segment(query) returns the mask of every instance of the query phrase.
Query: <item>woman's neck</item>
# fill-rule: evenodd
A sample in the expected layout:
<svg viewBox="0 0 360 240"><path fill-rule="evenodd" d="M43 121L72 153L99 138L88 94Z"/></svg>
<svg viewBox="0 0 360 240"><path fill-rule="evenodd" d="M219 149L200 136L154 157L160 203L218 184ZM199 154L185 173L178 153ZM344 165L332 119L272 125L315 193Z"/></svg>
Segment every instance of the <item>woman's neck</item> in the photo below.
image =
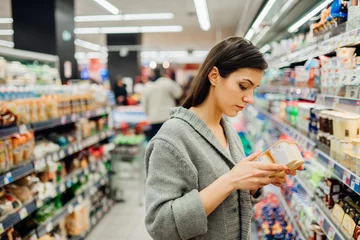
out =
<svg viewBox="0 0 360 240"><path fill-rule="evenodd" d="M214 100L209 97L208 96L203 103L195 107L191 107L190 110L200 117L208 126L210 128L214 127L218 127L220 124L222 113L218 108L217 105Z"/></svg>

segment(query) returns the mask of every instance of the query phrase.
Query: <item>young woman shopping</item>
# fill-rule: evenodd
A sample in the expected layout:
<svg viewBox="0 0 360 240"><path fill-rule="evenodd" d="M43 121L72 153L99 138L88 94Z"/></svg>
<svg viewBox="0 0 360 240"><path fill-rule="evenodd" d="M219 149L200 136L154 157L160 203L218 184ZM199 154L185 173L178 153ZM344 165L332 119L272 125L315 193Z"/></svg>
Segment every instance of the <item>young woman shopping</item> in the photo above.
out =
<svg viewBox="0 0 360 240"><path fill-rule="evenodd" d="M213 240L249 239L252 210L253 205L262 200L263 194L262 187L269 184L279 185L285 182L285 178L269 178L276 172L285 170L289 174L297 174L283 165L262 163L254 161L260 152L245 157L241 142L236 132L224 116L234 117L249 104L253 103L253 92L259 86L267 65L262 55L252 43L239 37L231 37L216 45L209 53L192 84L187 97L184 102L182 107L171 109L171 116L148 146L146 154L146 228L153 239L160 240L192 239Z"/></svg>

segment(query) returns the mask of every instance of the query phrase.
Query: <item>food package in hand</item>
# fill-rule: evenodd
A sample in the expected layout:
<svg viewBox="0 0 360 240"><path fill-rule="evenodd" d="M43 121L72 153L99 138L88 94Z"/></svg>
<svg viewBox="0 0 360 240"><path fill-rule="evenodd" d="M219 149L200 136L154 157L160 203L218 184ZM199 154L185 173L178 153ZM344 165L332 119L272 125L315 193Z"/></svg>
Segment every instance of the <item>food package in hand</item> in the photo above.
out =
<svg viewBox="0 0 360 240"><path fill-rule="evenodd" d="M275 144L267 150L257 158L257 161L274 163L286 165L290 170L294 170L298 168L304 164L305 162L300 152L296 143L284 140L281 140ZM286 175L284 174L286 173L282 172L277 175L280 176L278 177Z"/></svg>

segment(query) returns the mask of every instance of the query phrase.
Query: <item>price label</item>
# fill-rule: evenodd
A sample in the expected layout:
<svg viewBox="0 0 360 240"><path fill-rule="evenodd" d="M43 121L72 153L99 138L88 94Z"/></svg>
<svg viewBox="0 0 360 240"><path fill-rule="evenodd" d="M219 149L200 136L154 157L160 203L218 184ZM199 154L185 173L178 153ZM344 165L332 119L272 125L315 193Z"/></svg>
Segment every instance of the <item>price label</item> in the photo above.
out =
<svg viewBox="0 0 360 240"><path fill-rule="evenodd" d="M28 239L31 240L38 240L37 236L38 235L34 234Z"/></svg>
<svg viewBox="0 0 360 240"><path fill-rule="evenodd" d="M73 176L75 177L72 177L72 182L74 183L78 182L78 180L77 176Z"/></svg>
<svg viewBox="0 0 360 240"><path fill-rule="evenodd" d="M43 206L43 201L41 199L37 199L36 201L36 205L38 209L39 208Z"/></svg>
<svg viewBox="0 0 360 240"><path fill-rule="evenodd" d="M75 122L78 120L78 115L76 114L72 114L71 117L72 121Z"/></svg>
<svg viewBox="0 0 360 240"><path fill-rule="evenodd" d="M324 224L324 219L321 215L320 218L319 224L322 228Z"/></svg>
<svg viewBox="0 0 360 240"><path fill-rule="evenodd" d="M4 179L4 183L7 184L11 183L13 180L12 174L13 173L9 172L5 175Z"/></svg>
<svg viewBox="0 0 360 240"><path fill-rule="evenodd" d="M46 156L46 162L50 163L49 162L51 163L53 160L52 154L51 156L50 154Z"/></svg>
<svg viewBox="0 0 360 240"><path fill-rule="evenodd" d="M335 236L335 231L333 227L331 226L330 226L327 236L328 239L330 240L334 240Z"/></svg>
<svg viewBox="0 0 360 240"><path fill-rule="evenodd" d="M61 192L65 192L66 191L66 187L65 184L60 184L60 190Z"/></svg>
<svg viewBox="0 0 360 240"><path fill-rule="evenodd" d="M71 180L68 180L66 184L68 189L69 188L73 185L72 184Z"/></svg>
<svg viewBox="0 0 360 240"><path fill-rule="evenodd" d="M80 204L83 200L83 197L84 196L80 195L77 197L77 200Z"/></svg>
<svg viewBox="0 0 360 240"><path fill-rule="evenodd" d="M70 214L74 212L74 208L73 205L70 205L68 208L68 213Z"/></svg>
<svg viewBox="0 0 360 240"><path fill-rule="evenodd" d="M26 134L28 131L27 126L24 124L23 124L19 126L19 132L22 134Z"/></svg>
<svg viewBox="0 0 360 240"><path fill-rule="evenodd" d="M328 172L327 176L328 175L327 177L331 177L333 176L335 163L334 162L329 160L328 163L328 167L327 174Z"/></svg>
<svg viewBox="0 0 360 240"><path fill-rule="evenodd" d="M52 157L53 161L57 162L58 160L59 162L59 157L58 153L53 153Z"/></svg>
<svg viewBox="0 0 360 240"><path fill-rule="evenodd" d="M350 188L354 190L355 186L355 179L352 179L350 184Z"/></svg>
<svg viewBox="0 0 360 240"><path fill-rule="evenodd" d="M0 223L0 233L1 235L4 231L4 228L2 223Z"/></svg>
<svg viewBox="0 0 360 240"><path fill-rule="evenodd" d="M359 193L359 191L360 179L356 179L355 182L354 191L358 193Z"/></svg>
<svg viewBox="0 0 360 240"><path fill-rule="evenodd" d="M65 157L65 151L63 150L62 149L59 153L59 155L60 159L66 158Z"/></svg>
<svg viewBox="0 0 360 240"><path fill-rule="evenodd" d="M52 231L53 230L53 226L52 222L50 222L46 224L46 232L48 233Z"/></svg>
<svg viewBox="0 0 360 240"><path fill-rule="evenodd" d="M96 223L96 219L97 218L93 217L91 219L91 224L94 226Z"/></svg>
<svg viewBox="0 0 360 240"><path fill-rule="evenodd" d="M66 116L62 116L61 119L61 123L62 125L66 124L67 120L66 122L67 118Z"/></svg>
<svg viewBox="0 0 360 240"><path fill-rule="evenodd" d="M343 175L343 179L342 179L345 184L350 185L350 179L351 175L350 172L345 169Z"/></svg>
<svg viewBox="0 0 360 240"><path fill-rule="evenodd" d="M28 215L27 209L24 207L19 211L19 215L22 220L26 218Z"/></svg>
<svg viewBox="0 0 360 240"><path fill-rule="evenodd" d="M85 175L84 177L83 175L80 179L81 183L85 183L86 181Z"/></svg>

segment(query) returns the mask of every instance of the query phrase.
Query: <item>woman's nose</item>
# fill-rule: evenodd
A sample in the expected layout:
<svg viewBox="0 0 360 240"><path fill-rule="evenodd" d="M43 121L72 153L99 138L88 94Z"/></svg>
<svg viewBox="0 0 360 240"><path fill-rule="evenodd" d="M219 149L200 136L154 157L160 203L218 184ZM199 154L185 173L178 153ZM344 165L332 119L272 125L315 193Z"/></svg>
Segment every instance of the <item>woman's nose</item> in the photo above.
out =
<svg viewBox="0 0 360 240"><path fill-rule="evenodd" d="M252 93L251 95L244 96L243 101L249 104L253 104L254 100Z"/></svg>

